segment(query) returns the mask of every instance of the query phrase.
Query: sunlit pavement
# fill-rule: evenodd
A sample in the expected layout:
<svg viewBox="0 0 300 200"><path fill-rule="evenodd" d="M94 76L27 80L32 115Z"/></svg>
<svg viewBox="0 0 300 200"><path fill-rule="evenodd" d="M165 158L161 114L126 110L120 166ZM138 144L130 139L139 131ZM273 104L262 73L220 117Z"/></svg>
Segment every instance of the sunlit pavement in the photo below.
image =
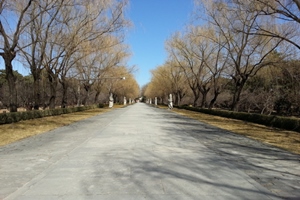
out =
<svg viewBox="0 0 300 200"><path fill-rule="evenodd" d="M300 156L230 133L176 114L168 110L155 108L142 103L114 110L47 133L20 141L0 148L0 199L44 200L63 199L74 200L79 199L94 200L105 199L111 200L146 199L178 200L193 199L226 199L230 200L251 199L255 200L280 199L300 200Z"/></svg>

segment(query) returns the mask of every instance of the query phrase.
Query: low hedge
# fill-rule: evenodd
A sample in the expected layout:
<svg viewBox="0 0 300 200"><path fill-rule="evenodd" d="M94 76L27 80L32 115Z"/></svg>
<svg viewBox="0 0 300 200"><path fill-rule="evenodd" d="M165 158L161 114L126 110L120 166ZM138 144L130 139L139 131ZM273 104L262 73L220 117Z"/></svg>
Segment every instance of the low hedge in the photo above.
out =
<svg viewBox="0 0 300 200"><path fill-rule="evenodd" d="M18 122L22 120L28 120L32 119L45 117L49 116L53 116L70 113L83 111L96 108L99 107L103 108L105 106L99 104L98 106L94 105L90 106L76 107L64 108L60 108L48 110L35 110L23 112L3 113L0 114L0 125L2 124L6 124Z"/></svg>
<svg viewBox="0 0 300 200"><path fill-rule="evenodd" d="M208 114L215 115L223 117L235 119L251 122L277 128L294 131L300 132L300 119L296 118L285 117L279 116L269 115L265 115L252 113L238 112L222 110L207 109L192 107L187 106L179 107L179 108L194 111L203 113Z"/></svg>

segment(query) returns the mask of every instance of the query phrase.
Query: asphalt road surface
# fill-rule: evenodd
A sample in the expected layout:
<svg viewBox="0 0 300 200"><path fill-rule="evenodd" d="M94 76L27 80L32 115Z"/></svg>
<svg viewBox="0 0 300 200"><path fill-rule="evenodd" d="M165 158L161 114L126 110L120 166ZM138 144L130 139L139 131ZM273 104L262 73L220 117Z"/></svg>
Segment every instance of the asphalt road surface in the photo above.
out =
<svg viewBox="0 0 300 200"><path fill-rule="evenodd" d="M142 199L177 200L201 199L210 200L237 200L246 199L257 200L300 199L300 156L261 143L211 126L179 115L168 110L160 109L142 103L138 103L125 108L115 109L111 111L34 137L28 138L0 148L0 199L31 200L35 199L44 200L107 200L137 200Z"/></svg>

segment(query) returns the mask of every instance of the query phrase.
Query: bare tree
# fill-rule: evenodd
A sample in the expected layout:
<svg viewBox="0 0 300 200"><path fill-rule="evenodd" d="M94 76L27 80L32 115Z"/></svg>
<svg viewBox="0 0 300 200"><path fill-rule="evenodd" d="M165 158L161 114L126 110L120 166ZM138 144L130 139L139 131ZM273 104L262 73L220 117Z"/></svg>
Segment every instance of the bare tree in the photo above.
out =
<svg viewBox="0 0 300 200"><path fill-rule="evenodd" d="M130 67L129 69L125 67L121 66L120 67L114 68L112 74L114 77L118 77L122 78L118 80L115 79L114 82L115 82L113 90L114 95L116 96L122 101L125 96L128 101L130 97L132 99L133 99L138 97L139 93L139 87L132 73ZM126 79L122 79L123 76Z"/></svg>
<svg viewBox="0 0 300 200"><path fill-rule="evenodd" d="M240 99L240 96L245 84L249 78L255 76L258 71L262 68L277 62L279 61L272 59L272 54L282 41L282 39L272 38L264 36L259 36L251 34L253 28L259 19L259 13L244 12L240 5L233 1L220 0L213 3L209 2L202 2L205 9L208 22L215 26L216 33L221 35L226 41L225 47L229 54L231 70L229 67L228 73L231 77L234 83L234 89L231 110L237 110Z"/></svg>
<svg viewBox="0 0 300 200"><path fill-rule="evenodd" d="M34 100L34 109L39 109L41 102L41 92L40 88L41 78L41 73L44 68L43 62L46 56L47 56L48 44L51 40L51 35L56 33L52 30L55 30L58 26L58 20L59 16L66 5L63 1L53 0L49 0L41 2L33 2L31 11L26 17L26 21L30 22L29 26L26 29L26 33L21 42L21 46L25 46L26 48L21 49L24 58L29 67L34 80L33 86Z"/></svg>
<svg viewBox="0 0 300 200"><path fill-rule="evenodd" d="M22 1L22 2L10 0L11 1L6 1L2 0L0 6L1 15L0 22L0 34L2 38L1 41L1 50L0 54L4 61L5 62L6 78L9 88L10 112L17 112L17 97L16 82L16 78L14 75L12 62L15 58L17 54L19 40L21 35L26 27L31 23L29 22L25 22L24 17L29 10L32 4L33 0ZM15 17L16 21L11 21L11 16Z"/></svg>
<svg viewBox="0 0 300 200"><path fill-rule="evenodd" d="M187 82L194 95L194 101L193 105L196 106L201 94L202 94L201 105L199 106L204 107L206 103L206 98L208 93L211 88L210 87L211 76L207 67L207 63L208 59L213 52L209 39L202 37L198 36L202 34L199 32L205 32L205 30L200 27L194 27L190 26L186 34L182 36L179 34L174 35L171 40L167 44L167 49L169 53L172 60L176 61L178 66L180 66L186 77Z"/></svg>
<svg viewBox="0 0 300 200"><path fill-rule="evenodd" d="M156 97L160 98L161 100L167 98L168 95L174 91L173 88L171 72L171 67L166 65L161 65L163 66L158 66L156 69L152 70L151 71L152 77L151 81L148 86L146 90L146 94L147 98L151 98L152 99Z"/></svg>
<svg viewBox="0 0 300 200"><path fill-rule="evenodd" d="M269 23L257 23L252 27L251 34L260 35L279 38L286 41L294 46L298 49L300 49L300 45L298 39L299 35L300 15L299 17L300 7L300 0L271 0L273 1L265 0L257 0L253 6L253 1L246 0L237 0L237 3L240 4L241 8L247 12L254 13L258 13L264 20Z"/></svg>
<svg viewBox="0 0 300 200"><path fill-rule="evenodd" d="M184 83L186 83L186 77L181 67L177 67L179 66L175 63L169 62L167 61L165 64L166 69L169 77L168 79L171 84L171 90L174 95L174 104L178 106L180 105L182 100L188 93L188 86Z"/></svg>
<svg viewBox="0 0 300 200"><path fill-rule="evenodd" d="M127 52L127 46L123 44L119 39L112 36L108 36L106 37L102 37L95 41L99 41L97 42L90 43L84 48L88 50L82 53L89 53L77 62L76 70L79 77L80 77L81 83L85 91L83 101L82 103L85 104L86 100L88 99L90 90L94 89L96 93L95 94L94 101L97 101L97 99L103 89L104 80L112 75L110 73L123 64L125 60L129 55Z"/></svg>
<svg viewBox="0 0 300 200"><path fill-rule="evenodd" d="M66 85L65 77L69 74L67 73L71 66L78 66L79 58L85 59L81 67L94 67L93 63L97 62L95 55L95 46L98 45L98 49L107 48L107 46L102 47L103 41L108 38L108 36L113 34L117 36L120 31L122 37L122 29L127 26L127 22L124 18L123 14L123 10L127 3L127 1L107 1L99 0L95 2L81 1L80 4L76 5L74 11L74 6L68 5L64 9L57 20L59 23L55 30L52 30L53 35L50 42L48 42L48 48L51 53L44 58L44 64L48 73L48 76L50 84L50 101L49 99L50 108L54 108L55 104L57 83L59 79L62 85ZM79 51L84 52L81 57L74 58L75 53ZM85 89L89 89L91 85L89 83L85 83ZM93 43L94 41L94 46L87 45ZM87 58L91 58L90 62ZM93 47L90 49L87 47ZM97 6L93 5L96 3Z"/></svg>
<svg viewBox="0 0 300 200"><path fill-rule="evenodd" d="M225 48L226 40L221 36L215 33L215 32L212 27L207 27L206 30L208 31L198 33L194 36L197 37L204 38L210 43L209 48L207 51L210 51L209 55L205 61L206 67L208 68L210 77L210 84L212 94L213 92L213 96L210 102L208 108L213 108L215 103L216 102L218 97L223 90L226 86L228 82L227 80L223 78L224 76L224 72L228 66L228 58L229 54L226 50Z"/></svg>
<svg viewBox="0 0 300 200"><path fill-rule="evenodd" d="M172 38L168 41L167 42L167 46L166 48L170 55L170 59L175 61L177 63L178 67L181 67L186 77L187 82L194 95L194 100L193 105L196 106L197 102L200 97L200 92L198 89L200 84L199 81L198 77L200 76L201 70L202 68L198 67L199 65L196 60L193 56L193 51L192 53L190 43L186 43L179 33L175 34L174 34Z"/></svg>
<svg viewBox="0 0 300 200"><path fill-rule="evenodd" d="M168 61L163 65L159 66L155 69L151 70L152 77L150 82L147 86L146 89L145 94L148 98L152 98L152 99L156 97L160 99L160 103L164 103L164 99L165 101L168 97L170 93L174 95L174 104L176 105L180 105L182 100L188 93L190 89L187 85L186 82L186 77L182 69L178 66L177 62Z"/></svg>
<svg viewBox="0 0 300 200"><path fill-rule="evenodd" d="M98 79L96 83L94 85L95 93L96 91L95 98L95 102L96 102L99 95L100 95L101 91L101 90L106 87L103 87L104 82L111 77L126 77L130 75L130 70L126 68L126 73L121 67L120 74L114 74L116 73L111 74L111 71L118 71L120 67L125 65L125 61L128 57L130 55L127 51L127 46L121 43L116 43L116 45L112 45L107 49L102 51L101 55L99 55L100 61L99 63L102 70L98 74ZM111 38L109 41L114 42L118 41Z"/></svg>
<svg viewBox="0 0 300 200"><path fill-rule="evenodd" d="M128 87L131 87L127 84L132 83L131 77L132 78L131 72L130 68L126 68L126 67L119 64L110 68L105 74L105 76L101 76L99 80L102 80L103 91L106 95L108 101L108 98L111 93L112 94L115 102L121 102L124 96L126 96L128 91ZM126 80L129 79L129 81ZM135 86L134 84L133 87Z"/></svg>

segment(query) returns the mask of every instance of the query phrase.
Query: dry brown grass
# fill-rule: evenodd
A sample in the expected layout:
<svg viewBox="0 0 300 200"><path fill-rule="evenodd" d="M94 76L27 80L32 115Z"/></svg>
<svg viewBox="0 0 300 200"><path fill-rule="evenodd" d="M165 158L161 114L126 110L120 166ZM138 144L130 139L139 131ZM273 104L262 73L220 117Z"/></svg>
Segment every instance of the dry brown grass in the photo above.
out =
<svg viewBox="0 0 300 200"><path fill-rule="evenodd" d="M296 132L281 130L274 128L252 123L246 122L239 120L232 119L215 116L186 110L177 109L173 109L174 112L187 116L212 125L238 134L244 135L250 138L281 148L289 151L295 153L300 154L300 133Z"/></svg>
<svg viewBox="0 0 300 200"><path fill-rule="evenodd" d="M70 124L74 122L82 120L99 114L110 110L112 109L106 108L96 108L98 109L93 109L81 112L79 112L57 116L47 117L32 120L22 121L16 123L10 124L0 125L0 146L1 146L32 136L46 132L54 129L60 127ZM115 105L114 108L118 108L123 107L119 105Z"/></svg>

